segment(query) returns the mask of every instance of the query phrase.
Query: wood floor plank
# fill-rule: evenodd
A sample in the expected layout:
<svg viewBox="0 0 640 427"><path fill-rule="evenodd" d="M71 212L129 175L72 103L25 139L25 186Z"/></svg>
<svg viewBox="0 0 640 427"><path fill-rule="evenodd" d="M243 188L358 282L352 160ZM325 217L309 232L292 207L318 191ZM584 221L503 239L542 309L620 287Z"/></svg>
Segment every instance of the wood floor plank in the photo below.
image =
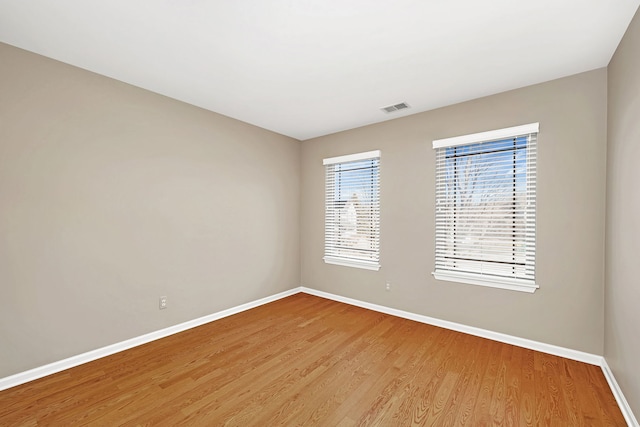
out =
<svg viewBox="0 0 640 427"><path fill-rule="evenodd" d="M474 377L473 374L477 364L482 362L480 361L478 355L482 347L483 342L470 335L465 335L460 349L468 356L464 358L456 358L457 363L456 370L459 375L453 391L445 407L442 422L442 426L455 426L458 419L458 414L463 413L462 417L457 423L457 425L464 425L466 421L461 421L466 419L471 410L470 403L467 399L466 406L463 404L463 400L469 390L477 387L478 383L473 384ZM463 416L466 411L467 417Z"/></svg>
<svg viewBox="0 0 640 427"><path fill-rule="evenodd" d="M468 377L468 381L464 386L464 394L459 403L451 408L456 412L456 417L453 425L462 426L471 426L473 418L475 405L480 392L484 372L486 371L490 358L489 348L494 342L484 339L479 339L470 335L469 340L476 350L470 362L472 364L469 370Z"/></svg>
<svg viewBox="0 0 640 427"><path fill-rule="evenodd" d="M535 410L535 398L534 363L534 351L526 349L522 349L521 354L521 372L520 381L521 387L520 396L521 394L520 402L519 421L518 425L523 426L534 426Z"/></svg>
<svg viewBox="0 0 640 427"><path fill-rule="evenodd" d="M625 426L624 419L599 367L431 326L305 294L299 294L28 383L0 392L0 426L109 426L180 425L263 426L287 425L322 426L563 426Z"/></svg>
<svg viewBox="0 0 640 427"><path fill-rule="evenodd" d="M478 426L487 425L491 425L490 412L492 404L492 398L494 390L495 380L497 376L499 367L501 361L500 356L501 352L504 347L498 343L491 342L487 356L488 360L486 365L482 373L482 379L473 413L470 421L471 425Z"/></svg>
<svg viewBox="0 0 640 427"><path fill-rule="evenodd" d="M503 345L500 358L497 368L490 405L490 416L492 425L504 425L507 423L505 419L507 412L507 377L509 369L512 365L513 346L507 345Z"/></svg>

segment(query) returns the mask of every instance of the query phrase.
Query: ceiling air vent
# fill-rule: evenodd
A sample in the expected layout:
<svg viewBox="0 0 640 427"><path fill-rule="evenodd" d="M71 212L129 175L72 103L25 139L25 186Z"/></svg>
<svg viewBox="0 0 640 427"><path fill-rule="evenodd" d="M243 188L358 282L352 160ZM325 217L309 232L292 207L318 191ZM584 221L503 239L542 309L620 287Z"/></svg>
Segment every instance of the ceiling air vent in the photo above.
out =
<svg viewBox="0 0 640 427"><path fill-rule="evenodd" d="M410 108L410 106L405 102L387 106L386 107L382 107L381 110L386 113L391 113L400 110Z"/></svg>

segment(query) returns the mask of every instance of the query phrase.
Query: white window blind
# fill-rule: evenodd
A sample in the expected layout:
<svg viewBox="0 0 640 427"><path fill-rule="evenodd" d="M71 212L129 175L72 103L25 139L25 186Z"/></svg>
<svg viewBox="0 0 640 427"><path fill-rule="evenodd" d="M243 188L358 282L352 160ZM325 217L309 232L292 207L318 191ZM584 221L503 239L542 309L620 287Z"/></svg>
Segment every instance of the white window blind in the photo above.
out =
<svg viewBox="0 0 640 427"><path fill-rule="evenodd" d="M538 130L538 123L434 141L433 146L436 150L436 250L434 276L438 279L531 292L538 288L535 282L536 145Z"/></svg>
<svg viewBox="0 0 640 427"><path fill-rule="evenodd" d="M325 215L325 250L324 261L328 263L374 270L379 270L380 202L379 194L380 184L380 151L371 151L363 153L324 159L326 174Z"/></svg>

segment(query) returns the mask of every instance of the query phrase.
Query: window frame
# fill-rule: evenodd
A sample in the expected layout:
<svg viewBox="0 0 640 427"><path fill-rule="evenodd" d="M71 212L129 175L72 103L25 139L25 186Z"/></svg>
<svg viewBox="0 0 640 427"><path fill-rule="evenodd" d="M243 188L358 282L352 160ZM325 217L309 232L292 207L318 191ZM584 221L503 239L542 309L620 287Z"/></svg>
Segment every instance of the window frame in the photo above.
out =
<svg viewBox="0 0 640 427"><path fill-rule="evenodd" d="M528 259L530 251L533 255L533 259L527 265L533 264L533 278L523 278L511 277L479 272L458 271L454 269L438 269L439 254L447 250L446 244L438 241L439 233L437 227L438 220L442 221L445 214L439 214L439 203L443 202L444 197L438 189L438 185L441 185L440 180L444 179L446 165L436 165L436 210L435 214L436 224L435 258L436 264L432 273L435 279L532 293L540 287L535 280L535 235L536 225L535 200L537 192L536 185L537 153L537 137L539 133L539 122L530 124L437 140L433 140L433 147L436 152L436 163L440 156L440 150L476 144L487 143L527 136L526 148L527 156L525 163L526 184L525 184L527 201L526 205L527 219L533 218L533 226L528 226L525 221L523 228L526 233L533 233L533 243L526 243L525 255ZM481 259L482 252L479 258L469 260L481 264L491 261ZM516 192L514 183L513 197L515 201ZM459 221L455 215L453 222ZM530 135L534 135L533 143ZM513 243L515 248L516 242L514 238ZM516 148L514 142L514 153ZM455 233L455 227L452 232Z"/></svg>
<svg viewBox="0 0 640 427"><path fill-rule="evenodd" d="M323 159L323 165L325 169L325 220L324 225L325 233L324 254L323 259L324 263L376 271L380 270L380 176L381 154L380 149L371 151L328 158ZM377 159L376 173L370 184L372 191L373 202L377 209L372 215L374 229L372 233L376 247L373 260L369 260L355 257L344 257L335 254L340 250L334 245L332 246L329 236L332 235L328 227L336 227L336 220L335 216L337 213L335 205L330 206L329 200L336 200L336 188L334 183L333 189L333 193L329 194L331 190L329 182L334 179L329 177L330 171L329 166L333 165Z"/></svg>

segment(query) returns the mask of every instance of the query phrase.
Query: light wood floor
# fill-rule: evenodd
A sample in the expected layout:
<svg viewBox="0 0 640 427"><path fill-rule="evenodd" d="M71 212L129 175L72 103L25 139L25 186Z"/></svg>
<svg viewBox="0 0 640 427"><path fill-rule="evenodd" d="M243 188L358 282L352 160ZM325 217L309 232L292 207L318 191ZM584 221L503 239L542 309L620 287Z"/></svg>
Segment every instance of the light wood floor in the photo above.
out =
<svg viewBox="0 0 640 427"><path fill-rule="evenodd" d="M494 425L575 426L626 425L599 367L414 322L304 294L297 295L23 385L0 392L0 426L151 425L231 425L236 426L317 425L328 426L381 425L475 426Z"/></svg>

